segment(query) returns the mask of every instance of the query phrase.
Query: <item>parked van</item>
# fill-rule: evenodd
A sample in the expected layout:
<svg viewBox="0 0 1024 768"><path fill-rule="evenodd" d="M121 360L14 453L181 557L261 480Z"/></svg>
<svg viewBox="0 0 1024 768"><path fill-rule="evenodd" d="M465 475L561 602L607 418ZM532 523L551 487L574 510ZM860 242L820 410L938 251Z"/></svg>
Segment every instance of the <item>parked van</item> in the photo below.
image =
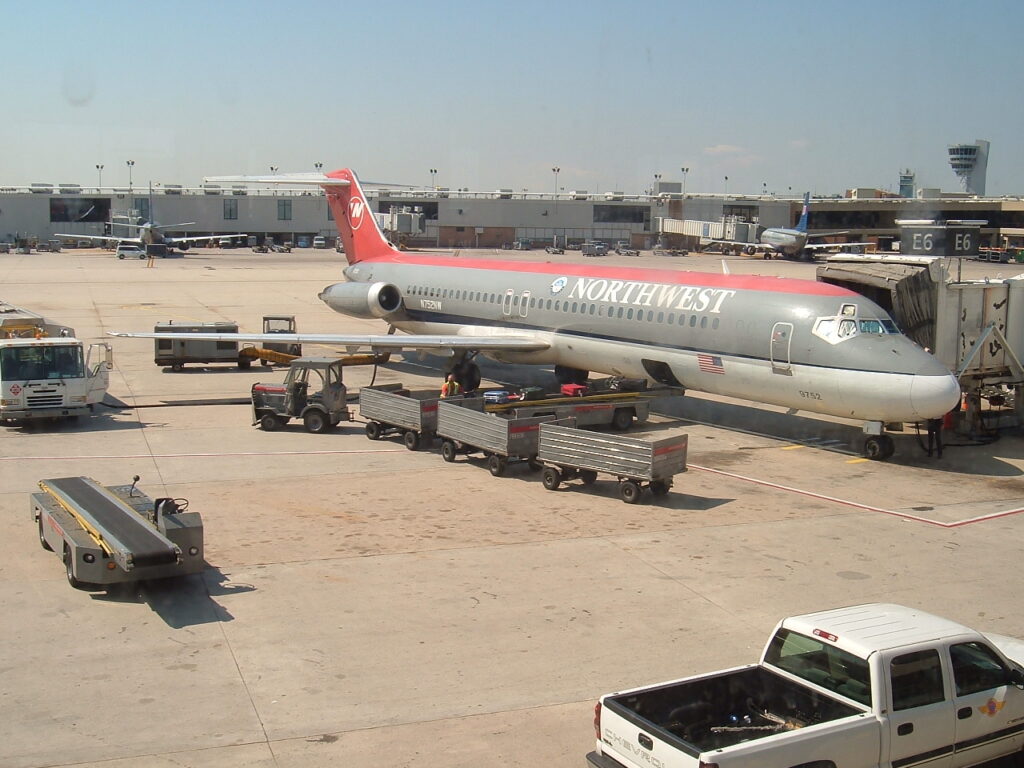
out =
<svg viewBox="0 0 1024 768"><path fill-rule="evenodd" d="M323 249L327 248L327 242L325 236L317 236L313 237L312 244L313 249Z"/></svg>

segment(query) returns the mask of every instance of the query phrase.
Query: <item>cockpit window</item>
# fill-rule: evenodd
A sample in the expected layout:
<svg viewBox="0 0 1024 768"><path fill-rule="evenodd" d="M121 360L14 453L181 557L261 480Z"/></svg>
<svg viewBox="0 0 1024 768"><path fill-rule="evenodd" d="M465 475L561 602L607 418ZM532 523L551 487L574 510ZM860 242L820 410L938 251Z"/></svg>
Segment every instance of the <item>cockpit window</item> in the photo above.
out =
<svg viewBox="0 0 1024 768"><path fill-rule="evenodd" d="M818 318L814 326L813 333L832 345L861 334L899 334L898 330L894 323L888 318L857 318L846 312L847 307L853 305L844 305L840 316Z"/></svg>

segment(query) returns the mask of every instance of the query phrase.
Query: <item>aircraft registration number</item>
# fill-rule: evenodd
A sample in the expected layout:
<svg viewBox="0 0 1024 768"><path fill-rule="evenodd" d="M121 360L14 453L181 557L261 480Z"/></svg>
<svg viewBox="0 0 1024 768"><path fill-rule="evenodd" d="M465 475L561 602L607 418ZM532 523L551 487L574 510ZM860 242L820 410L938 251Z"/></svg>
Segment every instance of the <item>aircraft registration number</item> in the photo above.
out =
<svg viewBox="0 0 1024 768"><path fill-rule="evenodd" d="M799 391L799 395L804 398L814 400L819 400L819 401L823 399L820 393L808 391Z"/></svg>

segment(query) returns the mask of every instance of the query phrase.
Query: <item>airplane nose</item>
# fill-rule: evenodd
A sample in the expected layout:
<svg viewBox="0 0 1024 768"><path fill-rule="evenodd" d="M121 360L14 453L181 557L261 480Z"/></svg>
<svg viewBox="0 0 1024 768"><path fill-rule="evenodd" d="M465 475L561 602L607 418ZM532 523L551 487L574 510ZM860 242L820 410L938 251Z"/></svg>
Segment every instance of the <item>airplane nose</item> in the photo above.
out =
<svg viewBox="0 0 1024 768"><path fill-rule="evenodd" d="M943 375L918 375L913 377L911 388L911 403L919 419L939 418L951 410L960 400L962 394L960 386L954 375L950 374Z"/></svg>

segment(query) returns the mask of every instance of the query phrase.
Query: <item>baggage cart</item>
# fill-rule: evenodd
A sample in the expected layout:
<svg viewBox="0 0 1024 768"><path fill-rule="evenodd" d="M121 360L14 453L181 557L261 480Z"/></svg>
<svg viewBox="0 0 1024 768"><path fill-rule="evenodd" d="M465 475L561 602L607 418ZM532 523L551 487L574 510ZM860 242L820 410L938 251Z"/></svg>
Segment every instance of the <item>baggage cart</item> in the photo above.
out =
<svg viewBox="0 0 1024 768"><path fill-rule="evenodd" d="M444 461L453 462L458 453L470 454L481 451L486 459L488 468L492 475L501 476L506 471L509 459L524 461L533 469L539 469L536 459L540 424L553 418L549 416L512 418L485 412L483 398L459 398L439 401L437 413L437 433L442 439L441 451Z"/></svg>
<svg viewBox="0 0 1024 768"><path fill-rule="evenodd" d="M577 429L567 421L540 424L537 459L543 466L542 480L545 488L555 491L563 481L579 478L585 486L595 483L599 472L617 477L621 499L627 503L638 503L643 487L649 488L654 496L666 495L673 484L673 476L686 470L688 435L677 435L654 440L641 439Z"/></svg>
<svg viewBox="0 0 1024 768"><path fill-rule="evenodd" d="M416 450L424 443L429 445L433 440L437 429L439 396L437 390L421 391L411 391L403 388L401 383L377 386L363 387L360 391L359 401L360 415L367 420L365 429L368 439L377 440L388 434L397 433L402 435L405 446L410 450Z"/></svg>

